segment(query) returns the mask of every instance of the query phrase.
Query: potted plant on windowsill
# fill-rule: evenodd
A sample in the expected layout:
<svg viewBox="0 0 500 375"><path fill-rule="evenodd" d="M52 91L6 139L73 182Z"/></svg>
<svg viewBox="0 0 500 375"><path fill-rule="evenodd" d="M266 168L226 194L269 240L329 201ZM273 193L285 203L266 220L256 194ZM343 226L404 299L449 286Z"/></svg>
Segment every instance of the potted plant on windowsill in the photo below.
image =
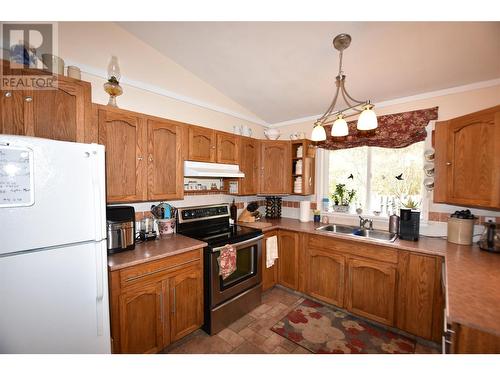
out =
<svg viewBox="0 0 500 375"><path fill-rule="evenodd" d="M332 207L334 212L348 212L351 203L354 199L356 195L356 190L352 189L348 191L345 184L338 184L335 187L335 191L331 195L331 200L335 203Z"/></svg>

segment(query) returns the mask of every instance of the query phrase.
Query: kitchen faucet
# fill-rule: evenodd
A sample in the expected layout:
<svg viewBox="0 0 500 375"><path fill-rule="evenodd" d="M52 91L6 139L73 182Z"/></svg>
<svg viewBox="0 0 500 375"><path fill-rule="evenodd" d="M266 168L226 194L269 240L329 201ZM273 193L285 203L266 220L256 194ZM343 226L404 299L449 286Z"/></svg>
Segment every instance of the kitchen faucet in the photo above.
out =
<svg viewBox="0 0 500 375"><path fill-rule="evenodd" d="M360 222L359 227L360 225L360 229L366 229L365 226L368 222L369 226L368 230L373 230L373 220L371 219L364 219L363 217L359 216Z"/></svg>

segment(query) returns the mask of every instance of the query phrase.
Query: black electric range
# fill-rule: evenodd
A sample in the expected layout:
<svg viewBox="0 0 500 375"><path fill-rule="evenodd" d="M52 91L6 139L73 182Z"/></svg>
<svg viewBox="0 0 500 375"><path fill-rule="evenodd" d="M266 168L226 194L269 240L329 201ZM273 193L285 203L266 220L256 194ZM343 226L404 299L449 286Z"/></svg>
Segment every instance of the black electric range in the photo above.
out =
<svg viewBox="0 0 500 375"><path fill-rule="evenodd" d="M261 230L230 224L229 204L215 205L179 208L177 220L177 233L206 242L208 246L204 248L203 259L204 283L204 322L203 329L210 334L217 333L256 307L261 304L262 276L262 244L263 235ZM225 279L220 274L219 264L221 253L227 244L232 245L236 252L236 269Z"/></svg>

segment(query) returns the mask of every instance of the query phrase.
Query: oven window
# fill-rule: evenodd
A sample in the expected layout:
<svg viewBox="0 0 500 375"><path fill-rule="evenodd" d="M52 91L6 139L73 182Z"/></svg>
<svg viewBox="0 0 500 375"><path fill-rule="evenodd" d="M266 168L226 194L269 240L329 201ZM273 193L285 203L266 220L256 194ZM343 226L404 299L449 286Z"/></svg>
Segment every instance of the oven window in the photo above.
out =
<svg viewBox="0 0 500 375"><path fill-rule="evenodd" d="M252 246L250 247L242 248L237 250L237 267L235 271L229 276L224 280L220 276L221 290L226 289L256 274L257 254L257 246Z"/></svg>

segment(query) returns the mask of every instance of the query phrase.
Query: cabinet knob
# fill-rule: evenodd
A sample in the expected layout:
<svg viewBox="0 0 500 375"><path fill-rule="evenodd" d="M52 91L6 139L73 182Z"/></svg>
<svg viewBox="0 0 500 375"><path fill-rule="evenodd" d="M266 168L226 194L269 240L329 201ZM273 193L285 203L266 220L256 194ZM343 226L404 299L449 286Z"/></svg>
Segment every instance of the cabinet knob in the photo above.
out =
<svg viewBox="0 0 500 375"><path fill-rule="evenodd" d="M149 159L148 157L149 162L153 162L153 158L152 155L149 155Z"/></svg>
<svg viewBox="0 0 500 375"><path fill-rule="evenodd" d="M24 100L29 103L30 101L31 103L33 99L32 96L26 96Z"/></svg>
<svg viewBox="0 0 500 375"><path fill-rule="evenodd" d="M215 149L216 149L216 146L215 145L210 148Z"/></svg>
<svg viewBox="0 0 500 375"><path fill-rule="evenodd" d="M8 98L12 97L12 92L8 91L4 93L4 97Z"/></svg>
<svg viewBox="0 0 500 375"><path fill-rule="evenodd" d="M446 166L450 166L453 164L450 162L446 162Z"/></svg>
<svg viewBox="0 0 500 375"><path fill-rule="evenodd" d="M143 159L142 155L141 157L140 155L137 159L137 160L142 161Z"/></svg>

